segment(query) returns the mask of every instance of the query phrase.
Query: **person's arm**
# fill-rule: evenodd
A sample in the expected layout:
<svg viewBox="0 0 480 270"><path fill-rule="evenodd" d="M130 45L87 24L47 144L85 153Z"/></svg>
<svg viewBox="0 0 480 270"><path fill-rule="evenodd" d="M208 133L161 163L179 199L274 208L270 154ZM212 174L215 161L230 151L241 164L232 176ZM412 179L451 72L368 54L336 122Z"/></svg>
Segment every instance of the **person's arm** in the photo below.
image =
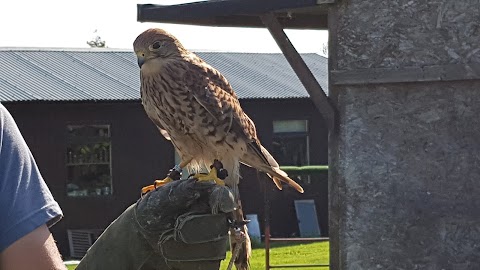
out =
<svg viewBox="0 0 480 270"><path fill-rule="evenodd" d="M0 270L30 270L34 269L39 270L53 270L66 269L59 253L55 242L49 230L46 225L43 225L19 239L3 251L0 255Z"/></svg>
<svg viewBox="0 0 480 270"><path fill-rule="evenodd" d="M66 269L61 263L60 256L48 228L60 220L63 216L62 212L43 179L31 152L10 113L0 103L0 270L21 269Z"/></svg>

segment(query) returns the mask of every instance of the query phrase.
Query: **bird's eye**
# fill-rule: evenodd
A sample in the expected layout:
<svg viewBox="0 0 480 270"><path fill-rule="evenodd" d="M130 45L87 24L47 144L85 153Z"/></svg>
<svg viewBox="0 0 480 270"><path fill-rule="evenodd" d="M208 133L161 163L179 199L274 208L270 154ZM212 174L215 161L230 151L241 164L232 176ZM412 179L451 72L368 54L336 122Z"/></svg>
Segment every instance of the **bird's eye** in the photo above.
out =
<svg viewBox="0 0 480 270"><path fill-rule="evenodd" d="M161 46L160 42L156 41L158 42L153 43L152 48L155 50L159 49Z"/></svg>

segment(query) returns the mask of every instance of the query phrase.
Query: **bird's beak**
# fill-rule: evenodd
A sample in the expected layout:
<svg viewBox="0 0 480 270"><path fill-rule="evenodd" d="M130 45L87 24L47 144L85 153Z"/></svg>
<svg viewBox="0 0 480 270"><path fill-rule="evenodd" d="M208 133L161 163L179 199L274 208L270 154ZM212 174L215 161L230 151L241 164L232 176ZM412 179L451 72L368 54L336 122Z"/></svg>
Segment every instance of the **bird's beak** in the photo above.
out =
<svg viewBox="0 0 480 270"><path fill-rule="evenodd" d="M137 61L139 68L141 68L145 61L145 53L142 51L136 51Z"/></svg>
<svg viewBox="0 0 480 270"><path fill-rule="evenodd" d="M143 56L139 55L137 55L137 61L139 68L141 68L145 61L145 58Z"/></svg>

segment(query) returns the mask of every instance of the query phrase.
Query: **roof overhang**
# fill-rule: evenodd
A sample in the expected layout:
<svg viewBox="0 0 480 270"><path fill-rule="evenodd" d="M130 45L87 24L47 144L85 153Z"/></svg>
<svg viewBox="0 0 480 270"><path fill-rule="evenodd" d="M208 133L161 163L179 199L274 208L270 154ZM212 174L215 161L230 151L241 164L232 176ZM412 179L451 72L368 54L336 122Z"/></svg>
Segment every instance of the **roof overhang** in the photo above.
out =
<svg viewBox="0 0 480 270"><path fill-rule="evenodd" d="M268 13L273 12L283 28L298 29L327 29L328 18L327 20L328 6L324 4L334 3L336 0L212 0L173 5L164 5L142 4L137 5L137 20L141 22L150 22L212 26L237 27L265 27L259 16Z"/></svg>

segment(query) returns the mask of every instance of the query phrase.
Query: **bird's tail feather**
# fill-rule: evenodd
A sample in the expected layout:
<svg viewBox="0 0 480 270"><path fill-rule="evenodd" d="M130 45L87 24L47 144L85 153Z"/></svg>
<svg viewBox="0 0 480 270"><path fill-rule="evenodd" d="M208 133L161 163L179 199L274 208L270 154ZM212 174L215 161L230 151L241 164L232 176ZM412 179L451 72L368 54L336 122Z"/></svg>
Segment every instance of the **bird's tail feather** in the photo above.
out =
<svg viewBox="0 0 480 270"><path fill-rule="evenodd" d="M257 154L261 155L265 162L256 168L267 173L269 177L273 180L278 189L282 190L281 181L286 183L298 191L298 192L303 193L304 191L302 187L288 176L287 173L280 169L280 166L270 153L261 145L255 143L254 149Z"/></svg>

